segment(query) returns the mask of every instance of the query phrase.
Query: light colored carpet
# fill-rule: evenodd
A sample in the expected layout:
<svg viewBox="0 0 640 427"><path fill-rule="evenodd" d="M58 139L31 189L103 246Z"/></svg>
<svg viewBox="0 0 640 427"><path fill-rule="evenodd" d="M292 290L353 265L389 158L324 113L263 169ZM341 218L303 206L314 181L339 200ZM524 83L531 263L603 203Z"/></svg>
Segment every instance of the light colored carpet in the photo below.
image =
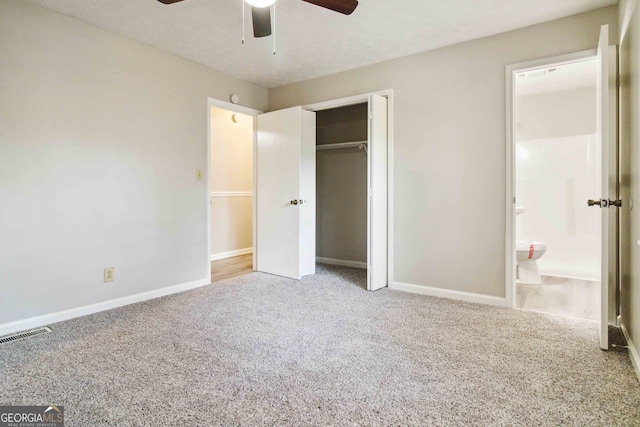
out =
<svg viewBox="0 0 640 427"><path fill-rule="evenodd" d="M0 405L64 405L68 426L166 426L341 425L528 426L640 426L640 388L625 352L599 351L595 323L535 313L477 305L398 292L385 289L372 293L363 290L364 276L360 270L318 266L318 274L298 282L258 273L233 278L207 287L53 325L54 332L0 346Z"/></svg>

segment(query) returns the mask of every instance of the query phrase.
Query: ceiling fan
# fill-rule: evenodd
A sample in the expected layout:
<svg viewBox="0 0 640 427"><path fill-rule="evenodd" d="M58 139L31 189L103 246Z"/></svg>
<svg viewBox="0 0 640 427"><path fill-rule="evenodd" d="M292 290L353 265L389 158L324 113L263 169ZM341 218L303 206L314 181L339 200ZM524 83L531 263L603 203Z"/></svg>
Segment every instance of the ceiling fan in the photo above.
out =
<svg viewBox="0 0 640 427"><path fill-rule="evenodd" d="M276 0L244 0L251 6L252 14L254 37L265 37L272 34L271 25L271 15L270 6L274 4ZM349 15L355 10L358 5L358 0L301 0L310 3L342 14ZM183 1L184 0L157 0L164 4L171 4Z"/></svg>

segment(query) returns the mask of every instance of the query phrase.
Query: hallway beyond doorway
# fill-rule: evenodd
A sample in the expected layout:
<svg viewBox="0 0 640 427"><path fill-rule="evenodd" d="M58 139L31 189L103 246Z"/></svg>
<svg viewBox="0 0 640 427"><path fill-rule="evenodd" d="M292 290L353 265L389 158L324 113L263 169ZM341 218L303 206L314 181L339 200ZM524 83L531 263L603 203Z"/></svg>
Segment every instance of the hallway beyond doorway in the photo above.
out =
<svg viewBox="0 0 640 427"><path fill-rule="evenodd" d="M211 262L211 282L213 283L218 281L251 273L253 270L253 253L242 255Z"/></svg>

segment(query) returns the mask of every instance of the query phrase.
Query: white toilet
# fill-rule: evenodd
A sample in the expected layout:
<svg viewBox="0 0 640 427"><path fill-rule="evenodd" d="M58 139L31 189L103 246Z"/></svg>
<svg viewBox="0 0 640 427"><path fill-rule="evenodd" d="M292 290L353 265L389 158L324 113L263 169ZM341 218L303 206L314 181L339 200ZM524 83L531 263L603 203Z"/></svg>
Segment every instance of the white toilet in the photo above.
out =
<svg viewBox="0 0 640 427"><path fill-rule="evenodd" d="M530 242L516 242L516 255L517 273L516 280L518 283L529 284L541 284L541 279L536 261L546 252L546 246L543 242L535 241Z"/></svg>
<svg viewBox="0 0 640 427"><path fill-rule="evenodd" d="M516 282L526 284L541 284L541 279L536 261L543 256L546 250L546 246L543 242L535 241L518 241L516 244L516 263L517 267ZM524 208L520 207L516 207L516 215L524 214Z"/></svg>

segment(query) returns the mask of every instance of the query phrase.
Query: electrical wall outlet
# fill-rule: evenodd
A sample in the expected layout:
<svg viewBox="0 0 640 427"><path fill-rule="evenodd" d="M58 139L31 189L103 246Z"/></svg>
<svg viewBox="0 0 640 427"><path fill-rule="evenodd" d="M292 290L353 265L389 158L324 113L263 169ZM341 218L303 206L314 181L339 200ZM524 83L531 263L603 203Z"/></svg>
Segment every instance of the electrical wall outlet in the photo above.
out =
<svg viewBox="0 0 640 427"><path fill-rule="evenodd" d="M202 170L196 170L196 178L198 181L202 181L203 177L203 175Z"/></svg>
<svg viewBox="0 0 640 427"><path fill-rule="evenodd" d="M104 282L110 282L114 281L115 269L114 267L107 267L105 268L104 269Z"/></svg>

